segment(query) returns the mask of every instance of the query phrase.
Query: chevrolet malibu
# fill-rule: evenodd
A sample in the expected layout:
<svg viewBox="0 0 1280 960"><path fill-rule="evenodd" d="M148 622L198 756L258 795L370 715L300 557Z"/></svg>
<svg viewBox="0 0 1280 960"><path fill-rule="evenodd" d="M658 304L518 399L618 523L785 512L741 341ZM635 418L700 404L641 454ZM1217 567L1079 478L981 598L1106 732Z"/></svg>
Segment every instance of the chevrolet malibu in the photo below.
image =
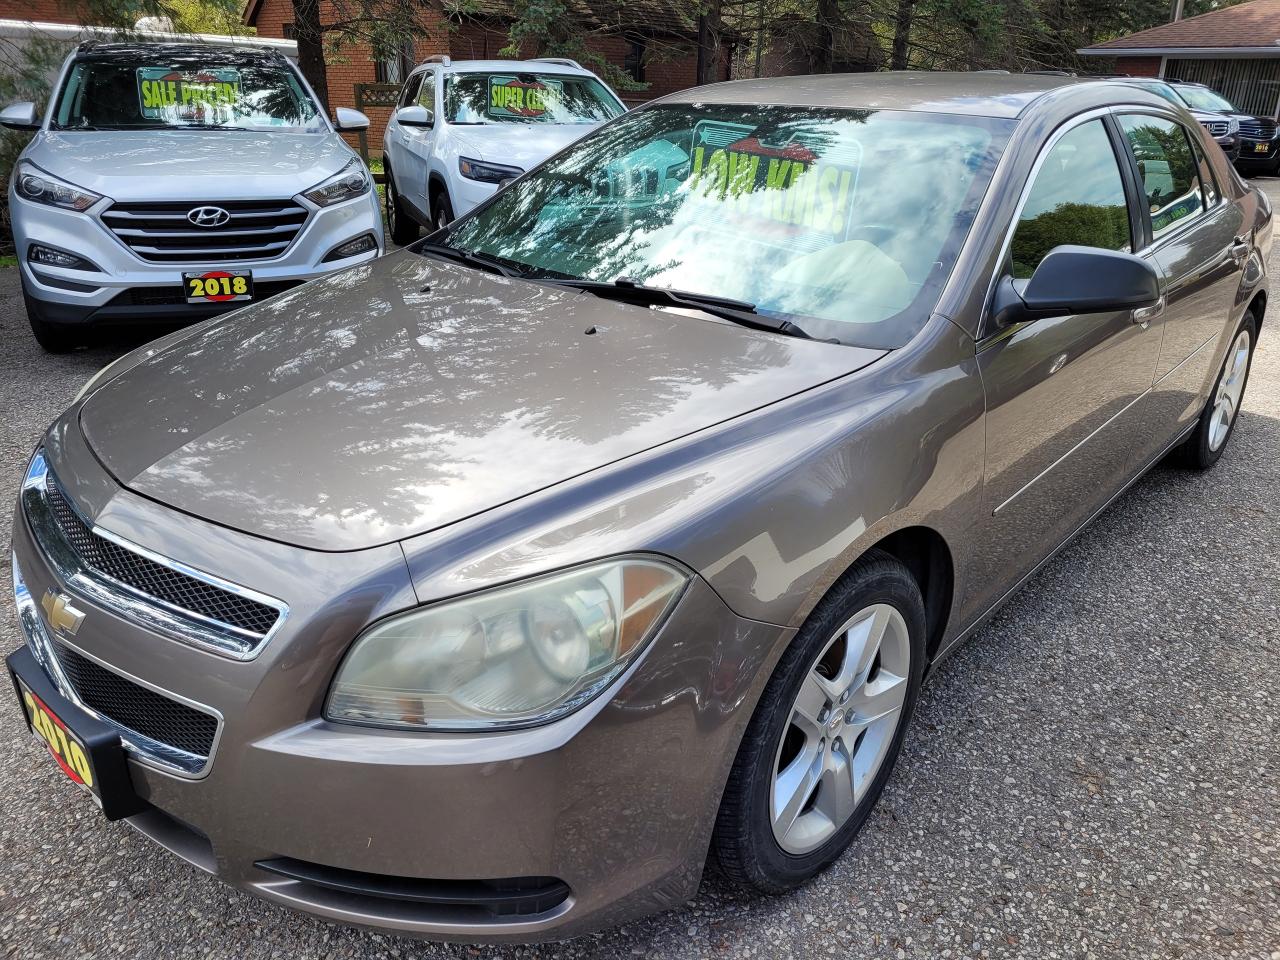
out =
<svg viewBox="0 0 1280 960"><path fill-rule="evenodd" d="M854 840L890 776L924 680L1010 594L1150 466L1168 455L1195 470L1212 466L1231 440L1264 310L1272 213L1186 111L1129 84L1030 76L882 74L745 81L681 92L609 123L416 246L157 341L99 372L43 437L23 480L13 539L13 580L25 646L7 659L30 726L65 774L100 806L185 860L246 892L334 920L449 940L565 938L680 903L693 894L710 855L734 881L771 894L793 889L833 862Z"/></svg>

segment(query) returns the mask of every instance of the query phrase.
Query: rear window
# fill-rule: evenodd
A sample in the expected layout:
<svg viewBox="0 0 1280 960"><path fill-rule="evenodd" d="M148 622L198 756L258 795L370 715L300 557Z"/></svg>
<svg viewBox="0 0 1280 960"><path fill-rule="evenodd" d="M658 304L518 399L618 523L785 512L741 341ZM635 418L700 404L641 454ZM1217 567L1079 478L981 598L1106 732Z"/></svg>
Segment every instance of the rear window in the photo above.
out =
<svg viewBox="0 0 1280 960"><path fill-rule="evenodd" d="M515 73L477 73L452 75L446 80L445 109L448 121L457 124L487 124L508 122L565 124L602 122L618 116L624 110L605 87L593 77L519 72Z"/></svg>
<svg viewBox="0 0 1280 960"><path fill-rule="evenodd" d="M81 59L74 63L58 95L52 126L62 130L222 129L287 130L317 132L327 129L316 106L288 64L253 61L239 62L220 53L161 56L141 48L135 53Z"/></svg>

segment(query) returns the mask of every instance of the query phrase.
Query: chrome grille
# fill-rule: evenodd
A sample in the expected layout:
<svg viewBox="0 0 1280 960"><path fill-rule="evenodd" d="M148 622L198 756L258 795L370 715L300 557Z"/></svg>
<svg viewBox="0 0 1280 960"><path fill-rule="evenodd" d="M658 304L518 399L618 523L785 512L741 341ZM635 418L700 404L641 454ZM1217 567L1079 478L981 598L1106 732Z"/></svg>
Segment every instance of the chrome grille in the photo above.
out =
<svg viewBox="0 0 1280 960"><path fill-rule="evenodd" d="M308 218L308 211L294 200L272 201L226 201L218 203L172 202L135 202L114 204L100 215L106 226L140 258L150 262L177 263L202 263L274 259L286 252ZM197 226L187 217L194 210L211 206L220 208L230 214L226 223L215 226Z"/></svg>
<svg viewBox="0 0 1280 960"><path fill-rule="evenodd" d="M1251 118L1240 120L1240 134L1244 137L1259 140L1268 140L1274 137L1277 127L1276 121L1268 118Z"/></svg>
<svg viewBox="0 0 1280 960"><path fill-rule="evenodd" d="M87 566L131 588L165 603L257 636L265 636L280 618L279 610L249 598L226 591L133 552L94 532L71 506L57 483L51 479L47 486L48 501L58 525L66 539Z"/></svg>
<svg viewBox="0 0 1280 960"><path fill-rule="evenodd" d="M108 669L55 640L51 644L63 674L75 694L83 704L113 723L148 739L174 748L201 760L207 760L212 751L219 725L217 717L171 699Z"/></svg>
<svg viewBox="0 0 1280 960"><path fill-rule="evenodd" d="M1202 121L1202 124L1211 135L1216 137L1226 135L1229 130L1229 122L1225 120L1215 120L1213 121Z"/></svg>

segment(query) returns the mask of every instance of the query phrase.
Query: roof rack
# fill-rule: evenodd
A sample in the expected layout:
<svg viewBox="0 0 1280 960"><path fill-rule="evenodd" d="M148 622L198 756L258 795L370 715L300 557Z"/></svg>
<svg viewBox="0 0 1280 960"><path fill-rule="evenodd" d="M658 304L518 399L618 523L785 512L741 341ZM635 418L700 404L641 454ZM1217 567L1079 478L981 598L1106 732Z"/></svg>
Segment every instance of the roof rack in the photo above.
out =
<svg viewBox="0 0 1280 960"><path fill-rule="evenodd" d="M583 69L577 61L569 58L559 57L539 57L534 59L530 62L542 62L562 65L572 67L578 69Z"/></svg>
<svg viewBox="0 0 1280 960"><path fill-rule="evenodd" d="M452 62L451 57L446 54L437 54L429 57L424 60L423 63L439 63L445 67L451 66Z"/></svg>

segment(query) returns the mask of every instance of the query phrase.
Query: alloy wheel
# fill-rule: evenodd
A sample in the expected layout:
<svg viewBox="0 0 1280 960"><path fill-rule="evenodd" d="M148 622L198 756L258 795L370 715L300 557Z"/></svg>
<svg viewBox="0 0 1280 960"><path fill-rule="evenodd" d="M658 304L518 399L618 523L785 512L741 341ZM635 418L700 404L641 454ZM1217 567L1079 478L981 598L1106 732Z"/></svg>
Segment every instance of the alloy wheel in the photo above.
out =
<svg viewBox="0 0 1280 960"><path fill-rule="evenodd" d="M1240 331L1227 354L1215 397L1209 425L1208 443L1211 451L1217 451L1225 442L1238 411L1241 401L1248 369L1251 344L1251 333L1247 328Z"/></svg>
<svg viewBox="0 0 1280 960"><path fill-rule="evenodd" d="M906 621L894 606L881 603L860 610L830 639L805 676L776 750L769 811L775 840L785 852L800 856L824 844L848 821L872 784L893 742L909 687L911 648Z"/></svg>
<svg viewBox="0 0 1280 960"><path fill-rule="evenodd" d="M390 232L395 233L397 228L396 217L396 201L395 190L392 179L389 175L386 179L384 195L387 223Z"/></svg>

